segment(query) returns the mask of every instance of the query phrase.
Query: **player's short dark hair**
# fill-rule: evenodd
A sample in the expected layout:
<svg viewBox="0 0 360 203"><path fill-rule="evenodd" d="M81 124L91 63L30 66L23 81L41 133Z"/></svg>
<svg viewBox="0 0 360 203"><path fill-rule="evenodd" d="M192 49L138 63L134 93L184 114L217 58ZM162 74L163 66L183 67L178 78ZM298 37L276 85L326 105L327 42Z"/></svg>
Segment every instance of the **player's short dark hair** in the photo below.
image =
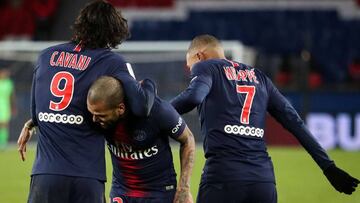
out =
<svg viewBox="0 0 360 203"><path fill-rule="evenodd" d="M108 108L114 108L118 106L121 102L124 102L124 93L122 85L120 81L113 77L107 76L103 76L94 81L88 92L87 99L87 100L92 103L103 102L107 107Z"/></svg>
<svg viewBox="0 0 360 203"><path fill-rule="evenodd" d="M128 38L129 38L130 34L127 23L126 19L122 17L121 13L114 8L110 3L101 0L97 0L90 3L85 6L80 12L72 28L74 32L72 39L73 42L77 44L81 43L81 46L87 48L114 48Z"/></svg>
<svg viewBox="0 0 360 203"><path fill-rule="evenodd" d="M194 38L193 39L191 42L190 47L189 45L188 52L189 52L197 48L204 46L209 46L207 45L214 46L219 46L221 44L219 40L214 36L207 34L202 34L204 35L199 35Z"/></svg>

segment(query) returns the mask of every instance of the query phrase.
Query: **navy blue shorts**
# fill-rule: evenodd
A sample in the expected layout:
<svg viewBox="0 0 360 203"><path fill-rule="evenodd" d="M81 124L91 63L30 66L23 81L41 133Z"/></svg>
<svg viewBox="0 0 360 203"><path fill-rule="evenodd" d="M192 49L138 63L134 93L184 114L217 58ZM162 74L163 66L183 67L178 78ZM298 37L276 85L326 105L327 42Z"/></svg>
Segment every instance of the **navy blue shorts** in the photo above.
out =
<svg viewBox="0 0 360 203"><path fill-rule="evenodd" d="M173 192L169 192L164 195L165 196L157 197L131 197L123 195L115 195L111 193L110 196L110 203L173 203L174 195L175 195L175 191Z"/></svg>
<svg viewBox="0 0 360 203"><path fill-rule="evenodd" d="M30 191L29 194L28 203L90 203L105 203L104 188L104 182L94 179L88 178L76 177L57 175L34 175L31 179Z"/></svg>
<svg viewBox="0 0 360 203"><path fill-rule="evenodd" d="M274 183L250 183L245 185L237 182L232 182L230 183L220 183L218 184L214 183L200 184L200 186L197 198L197 203L277 203L277 194L276 187Z"/></svg>

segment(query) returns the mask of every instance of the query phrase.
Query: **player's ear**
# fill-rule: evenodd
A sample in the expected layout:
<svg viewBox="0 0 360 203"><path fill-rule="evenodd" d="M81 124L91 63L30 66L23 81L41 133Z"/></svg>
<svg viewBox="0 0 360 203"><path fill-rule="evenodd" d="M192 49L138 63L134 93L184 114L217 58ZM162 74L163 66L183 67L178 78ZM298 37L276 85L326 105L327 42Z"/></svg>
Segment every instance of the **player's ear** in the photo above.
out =
<svg viewBox="0 0 360 203"><path fill-rule="evenodd" d="M206 54L205 56L204 52L198 52L196 55L199 61L207 60L206 59Z"/></svg>
<svg viewBox="0 0 360 203"><path fill-rule="evenodd" d="M121 116L125 114L126 108L125 104L122 102L118 105L118 109L117 107L119 115Z"/></svg>
<svg viewBox="0 0 360 203"><path fill-rule="evenodd" d="M201 60L201 52L197 52L199 53L196 53L196 56L198 60Z"/></svg>

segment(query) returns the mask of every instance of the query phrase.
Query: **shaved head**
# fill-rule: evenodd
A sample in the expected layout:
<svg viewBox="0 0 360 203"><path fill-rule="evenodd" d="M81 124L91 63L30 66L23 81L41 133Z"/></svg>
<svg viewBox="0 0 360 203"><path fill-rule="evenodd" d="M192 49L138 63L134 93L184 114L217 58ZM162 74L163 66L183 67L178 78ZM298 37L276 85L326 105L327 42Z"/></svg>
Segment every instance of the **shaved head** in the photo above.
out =
<svg viewBox="0 0 360 203"><path fill-rule="evenodd" d="M120 103L124 101L124 93L122 85L119 80L116 79L112 77L106 76L102 76L93 83L90 88L88 92L87 98L88 102L93 103L103 102L106 106L108 108L113 108L120 104Z"/></svg>
<svg viewBox="0 0 360 203"><path fill-rule="evenodd" d="M220 41L215 37L211 35L205 34L204 35L200 35L195 37L192 41L188 49L188 53L194 51L204 48L210 47L208 48L215 48L222 47Z"/></svg>
<svg viewBox="0 0 360 203"><path fill-rule="evenodd" d="M198 62L201 61L211 59L225 59L224 49L223 48L219 40L215 37L211 35L205 34L204 35L200 35L195 37L192 41L188 49L186 56L187 67L191 70L193 65Z"/></svg>

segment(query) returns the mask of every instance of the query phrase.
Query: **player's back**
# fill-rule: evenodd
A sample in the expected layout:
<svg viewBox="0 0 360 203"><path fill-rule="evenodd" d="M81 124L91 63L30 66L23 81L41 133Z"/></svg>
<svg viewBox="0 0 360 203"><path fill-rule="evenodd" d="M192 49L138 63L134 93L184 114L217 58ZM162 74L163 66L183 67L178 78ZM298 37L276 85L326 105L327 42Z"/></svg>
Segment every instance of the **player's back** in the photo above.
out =
<svg viewBox="0 0 360 203"><path fill-rule="evenodd" d="M211 84L208 84L211 88L209 93L199 107L202 134L204 135L204 149L207 160L204 170L203 179L206 181L253 181L274 182L272 164L267 152L264 137L265 118L267 110L268 93L266 77L259 71L247 65L223 59L212 59L196 63L192 71L195 77L201 77L201 75L206 75L211 78Z"/></svg>
<svg viewBox="0 0 360 203"><path fill-rule="evenodd" d="M92 128L91 123L91 114L87 111L86 102L86 98L88 89L94 80L103 75L112 75L119 71L127 71L123 67L125 63L121 57L107 49L82 49L71 42L51 47L43 51L39 57L37 65L34 71L32 113L36 120L40 132L37 153L32 174L56 174L72 176L87 177L105 180L104 143L104 139L103 135Z"/></svg>

